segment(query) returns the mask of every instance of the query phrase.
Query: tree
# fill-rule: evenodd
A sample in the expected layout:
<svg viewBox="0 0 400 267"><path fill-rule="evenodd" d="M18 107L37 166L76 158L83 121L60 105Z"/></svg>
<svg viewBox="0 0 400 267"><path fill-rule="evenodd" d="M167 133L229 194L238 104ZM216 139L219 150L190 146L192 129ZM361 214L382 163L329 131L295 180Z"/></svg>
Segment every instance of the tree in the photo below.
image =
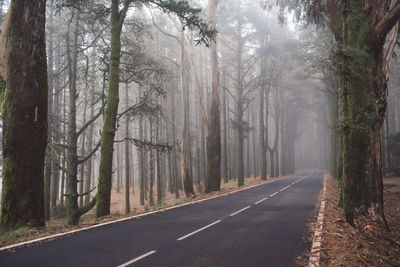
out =
<svg viewBox="0 0 400 267"><path fill-rule="evenodd" d="M13 0L10 5L8 14L0 36L0 72L6 84L2 91L3 99L2 103L3 131L3 168L2 172L3 182L0 227L5 230L23 226L44 226L44 165L47 136L47 96L48 92L45 38L45 16L46 0L31 1L27 0Z"/></svg>
<svg viewBox="0 0 400 267"><path fill-rule="evenodd" d="M343 175L342 192L344 213L347 221L354 226L354 208L363 207L374 217L378 217L386 224L383 208L383 189L381 156L381 135L380 131L387 113L387 88L389 65L393 52L397 31L397 25L400 18L400 2L393 0L389 6L387 1L363 1L348 0L344 1L329 1L324 5L319 1L314 1L311 10L316 10L320 7L338 43L337 55L342 59L337 63L341 79L341 118L343 141ZM391 31L395 26L395 30Z"/></svg>
<svg viewBox="0 0 400 267"><path fill-rule="evenodd" d="M109 86L106 110L104 118L104 124L102 133L100 167L100 171L96 209L96 218L110 214L111 179L112 173L113 142L115 134L119 97L119 71L121 48L121 32L129 7L133 0L125 0L120 10L120 4L118 0L111 0L111 48L110 63ZM190 7L189 3L185 1L177 2L173 0L161 1L163 0L155 0L153 1L146 1L147 4L153 4L165 11L175 13L184 23L184 27L195 28L199 30L200 36L199 42L207 42L216 32L210 31L205 23L198 16L200 9Z"/></svg>
<svg viewBox="0 0 400 267"><path fill-rule="evenodd" d="M84 163L95 153L98 148L98 146L88 153L80 158L78 156L78 137L84 133L85 129L89 127L102 113L102 109L78 130L77 129L76 119L77 115L77 97L78 99L77 86L78 37L80 16L80 10L73 10L72 14L73 28L73 45L70 44L69 31L66 36L66 52L68 64L67 63L69 82L69 111L67 137L67 154L66 158L67 163L66 172L66 191L65 195L67 198L67 225L75 225L79 223L80 216L81 216L92 208L96 202L96 197L92 199L89 203L78 208L78 198L80 197L83 205L83 196L90 194L91 190L83 193L83 180L81 183L81 191L78 195L77 184L78 186L78 166ZM71 46L73 50L71 51Z"/></svg>
<svg viewBox="0 0 400 267"><path fill-rule="evenodd" d="M267 66L267 62L265 50L266 41L264 37L262 40L262 47L264 51L261 51L261 61L260 72L261 80L259 86L259 141L259 147L260 169L261 180L267 180L267 168L266 147L266 143L269 140L265 140L265 131L268 131L268 129L265 129L264 120L264 108L265 96L264 98L265 93L269 94L269 92L266 92L267 88L266 78Z"/></svg>
<svg viewBox="0 0 400 267"><path fill-rule="evenodd" d="M221 176L221 168L220 164L221 160L221 132L220 119L219 96L218 92L219 88L219 75L216 39L210 42L210 49L211 69L212 75L211 82L212 80L211 93L210 116L206 133L207 143L207 174L205 192L218 191L220 190ZM210 27L216 28L216 20L217 0L208 0L208 22Z"/></svg>
<svg viewBox="0 0 400 267"><path fill-rule="evenodd" d="M125 141L125 214L129 214L130 212L130 161L130 155L129 142L127 138L131 137L130 136L129 125L130 119L129 114L126 114L125 127L125 136L126 140ZM128 83L126 83L125 94L125 108L129 109L128 108ZM132 184L132 191L134 192L133 182Z"/></svg>
<svg viewBox="0 0 400 267"><path fill-rule="evenodd" d="M308 15L313 18L316 23L329 25L337 44L336 55L338 59L335 63L340 82L340 103L342 142L343 147L342 156L342 200L346 221L354 226L354 209L358 208L387 225L384 215L381 140L381 129L387 113L387 87L389 68L397 38L398 24L400 17L400 3L396 0L367 0L363 1L353 0L338 1L334 0L325 1L320 0L304 1L301 7L297 1L276 1L283 7L296 11L296 15L301 16L304 8L308 10ZM272 1L265 1L266 5Z"/></svg>
<svg viewBox="0 0 400 267"><path fill-rule="evenodd" d="M119 96L119 72L121 48L121 34L122 28L129 6L132 1L128 0L124 1L122 9L120 11L119 8L120 4L118 0L111 0L111 49L110 62L109 83L109 87L107 99L107 104L104 117L104 123L101 141L101 151L100 166L98 190L98 198L96 206L96 218L110 214L110 203L112 184L111 186L112 176L113 147L116 125L116 119L118 110Z"/></svg>
<svg viewBox="0 0 400 267"><path fill-rule="evenodd" d="M239 1L235 1L235 11L229 22L232 27L229 31L232 33L232 38L235 43L231 49L233 61L231 66L235 68L231 70L234 74L232 75L227 73L232 80L234 92L228 89L229 92L234 102L235 107L233 111L234 118L231 119L232 126L236 132L235 140L236 138L236 164L233 165L237 168L238 186L244 186L244 160L243 156L244 150L244 139L248 138L248 133L250 129L249 124L245 119L245 113L249 106L251 97L251 94L255 88L255 82L254 67L258 59L255 54L251 55L247 53L249 48L248 44L253 36L251 32L247 29L251 28L247 14L246 15L247 10L243 3Z"/></svg>

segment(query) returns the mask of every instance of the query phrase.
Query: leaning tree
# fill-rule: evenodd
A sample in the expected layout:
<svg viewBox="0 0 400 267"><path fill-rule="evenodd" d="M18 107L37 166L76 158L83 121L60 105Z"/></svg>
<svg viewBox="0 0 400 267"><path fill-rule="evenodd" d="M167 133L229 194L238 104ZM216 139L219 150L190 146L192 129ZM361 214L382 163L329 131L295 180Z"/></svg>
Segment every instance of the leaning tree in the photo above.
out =
<svg viewBox="0 0 400 267"><path fill-rule="evenodd" d="M192 29L197 29L200 34L199 42L208 42L210 37L214 37L215 31L209 29L206 23L201 20L199 16L201 9L191 7L187 1L163 0L124 0L121 6L120 0L111 0L111 43L110 66L108 95L101 140L101 151L99 179L96 208L96 218L110 214L111 185L113 148L114 138L116 130L116 126L119 98L120 63L121 47L121 34L125 19L127 15L130 6L136 4L146 4L156 6L166 12L171 12L175 14L182 20L184 27L188 27Z"/></svg>

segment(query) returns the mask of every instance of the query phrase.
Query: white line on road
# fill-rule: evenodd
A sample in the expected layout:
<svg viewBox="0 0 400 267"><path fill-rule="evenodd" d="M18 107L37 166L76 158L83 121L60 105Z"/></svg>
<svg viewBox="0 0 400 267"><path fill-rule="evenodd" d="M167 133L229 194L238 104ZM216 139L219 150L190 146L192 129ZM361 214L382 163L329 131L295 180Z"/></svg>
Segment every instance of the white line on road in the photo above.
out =
<svg viewBox="0 0 400 267"><path fill-rule="evenodd" d="M269 196L272 197L279 193L280 192L276 192L272 194Z"/></svg>
<svg viewBox="0 0 400 267"><path fill-rule="evenodd" d="M289 185L285 187L280 190L280 192L284 191L285 190L291 186L292 185Z"/></svg>
<svg viewBox="0 0 400 267"><path fill-rule="evenodd" d="M231 214L228 216L233 216L238 214L243 211L251 207L252 206L248 206Z"/></svg>
<svg viewBox="0 0 400 267"><path fill-rule="evenodd" d="M268 197L266 197L262 199L254 203L254 204L258 204L268 199Z"/></svg>
<svg viewBox="0 0 400 267"><path fill-rule="evenodd" d="M144 258L153 254L157 251L154 250L152 251L151 251L140 256L131 260L132 261L129 261L123 264L118 266L119 267L125 267Z"/></svg>
<svg viewBox="0 0 400 267"><path fill-rule="evenodd" d="M325 200L326 192L326 181L324 178L323 189L322 198L318 217L315 231L311 250L311 254L309 258L309 267L316 267L320 265L320 255L322 243L322 235L324 218L326 199Z"/></svg>
<svg viewBox="0 0 400 267"><path fill-rule="evenodd" d="M212 226L219 223L220 222L222 221L220 220L218 220L208 225L193 232L181 237L176 240L179 241L180 241L195 234Z"/></svg>

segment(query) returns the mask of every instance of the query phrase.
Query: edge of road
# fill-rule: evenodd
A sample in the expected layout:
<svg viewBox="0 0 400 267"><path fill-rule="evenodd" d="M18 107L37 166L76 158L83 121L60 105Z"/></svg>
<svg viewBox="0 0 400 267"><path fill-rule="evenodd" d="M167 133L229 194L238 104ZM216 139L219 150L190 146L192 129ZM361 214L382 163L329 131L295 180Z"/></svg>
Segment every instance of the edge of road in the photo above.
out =
<svg viewBox="0 0 400 267"><path fill-rule="evenodd" d="M311 254L310 252L308 267L315 267L320 266L320 254L322 247L322 235L324 220L325 211L326 199L326 178L324 174L323 181L323 185L322 194L320 198L320 207L317 219L316 224L315 230L313 236L313 240L311 248Z"/></svg>
<svg viewBox="0 0 400 267"><path fill-rule="evenodd" d="M107 222L101 223L78 229L60 233L22 242L3 247L0 247L0 252L40 242L64 236L91 229L120 222L137 218L139 218L157 213L164 212L169 210L178 208L199 203L213 199L222 197L243 191L263 185L276 182L282 180L304 175L303 173L297 173L299 174L294 174L290 176L279 179L262 183L249 186L248 187L240 188L236 190L213 196L181 204L144 213L132 216L130 216L115 220Z"/></svg>

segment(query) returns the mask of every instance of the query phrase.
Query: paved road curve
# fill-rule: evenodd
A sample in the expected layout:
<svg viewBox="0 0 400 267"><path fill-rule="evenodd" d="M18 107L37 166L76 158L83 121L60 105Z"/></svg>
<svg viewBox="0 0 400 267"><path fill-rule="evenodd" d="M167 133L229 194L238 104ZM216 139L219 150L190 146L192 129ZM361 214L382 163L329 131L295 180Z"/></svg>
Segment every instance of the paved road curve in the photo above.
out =
<svg viewBox="0 0 400 267"><path fill-rule="evenodd" d="M295 258L310 246L305 237L307 220L311 218L318 194L322 187L322 174L307 174L294 177L259 186L230 195L142 217L83 231L48 242L32 244L28 247L17 248L14 252L0 251L0 266L150 266L230 266L292 266Z"/></svg>

